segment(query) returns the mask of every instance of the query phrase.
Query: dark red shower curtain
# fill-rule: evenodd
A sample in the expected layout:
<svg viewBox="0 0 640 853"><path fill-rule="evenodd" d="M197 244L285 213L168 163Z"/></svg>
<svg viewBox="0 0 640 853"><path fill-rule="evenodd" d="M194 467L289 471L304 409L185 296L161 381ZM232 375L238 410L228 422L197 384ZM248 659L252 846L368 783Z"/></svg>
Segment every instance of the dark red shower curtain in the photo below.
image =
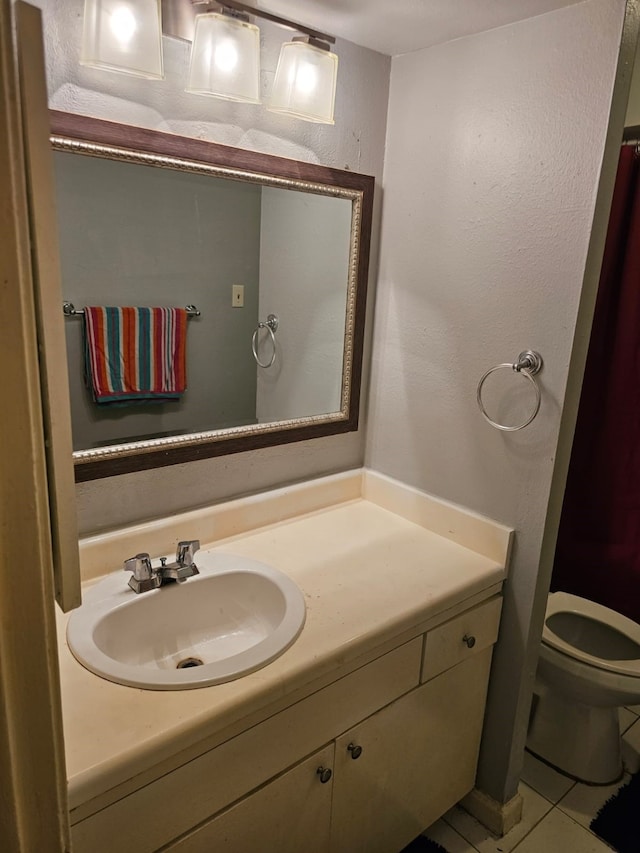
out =
<svg viewBox="0 0 640 853"><path fill-rule="evenodd" d="M557 545L551 590L564 590L598 602L640 622L640 160L634 145L622 146L618 169L601 276Z"/></svg>

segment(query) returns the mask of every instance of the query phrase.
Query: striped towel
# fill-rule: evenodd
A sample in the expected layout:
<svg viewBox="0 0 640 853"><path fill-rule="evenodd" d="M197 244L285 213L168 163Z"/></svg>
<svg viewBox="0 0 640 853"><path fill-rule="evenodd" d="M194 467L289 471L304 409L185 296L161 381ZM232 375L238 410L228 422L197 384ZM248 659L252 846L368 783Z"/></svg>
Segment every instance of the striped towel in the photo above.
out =
<svg viewBox="0 0 640 853"><path fill-rule="evenodd" d="M184 308L132 307L86 307L84 316L85 332L86 381L96 403L113 403L144 400L176 400L186 389L186 332L187 314Z"/></svg>

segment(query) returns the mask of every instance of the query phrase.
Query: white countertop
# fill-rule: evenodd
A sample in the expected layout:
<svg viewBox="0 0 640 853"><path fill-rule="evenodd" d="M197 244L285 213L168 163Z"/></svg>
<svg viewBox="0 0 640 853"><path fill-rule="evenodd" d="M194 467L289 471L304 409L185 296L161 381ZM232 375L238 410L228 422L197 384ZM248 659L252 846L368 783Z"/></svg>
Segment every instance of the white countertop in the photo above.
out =
<svg viewBox="0 0 640 853"><path fill-rule="evenodd" d="M494 525L505 553L485 555L446 537L430 530L361 496L201 546L266 562L292 577L306 595L307 619L300 637L281 657L259 671L228 683L190 690L156 691L127 687L106 681L84 669L69 652L65 637L66 615L58 614L62 698L70 808L74 809L141 774L149 773L164 762L178 764L354 669L436 622L497 590L504 577L511 531ZM187 528L183 538L197 538L198 532ZM446 504L448 514L461 511ZM154 555L152 542L145 547ZM293 500L304 509L304 500Z"/></svg>

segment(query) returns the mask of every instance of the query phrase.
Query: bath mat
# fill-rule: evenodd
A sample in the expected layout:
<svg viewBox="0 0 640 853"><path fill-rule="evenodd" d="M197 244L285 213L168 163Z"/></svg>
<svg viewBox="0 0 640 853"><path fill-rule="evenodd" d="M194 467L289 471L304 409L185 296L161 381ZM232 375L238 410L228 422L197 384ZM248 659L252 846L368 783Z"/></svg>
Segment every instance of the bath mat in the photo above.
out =
<svg viewBox="0 0 640 853"><path fill-rule="evenodd" d="M590 827L592 831L619 853L640 853L640 773L633 776L630 781L608 800L591 823Z"/></svg>
<svg viewBox="0 0 640 853"><path fill-rule="evenodd" d="M419 836L415 839L400 852L403 853L447 853L447 851L440 845L428 838L423 836Z"/></svg>

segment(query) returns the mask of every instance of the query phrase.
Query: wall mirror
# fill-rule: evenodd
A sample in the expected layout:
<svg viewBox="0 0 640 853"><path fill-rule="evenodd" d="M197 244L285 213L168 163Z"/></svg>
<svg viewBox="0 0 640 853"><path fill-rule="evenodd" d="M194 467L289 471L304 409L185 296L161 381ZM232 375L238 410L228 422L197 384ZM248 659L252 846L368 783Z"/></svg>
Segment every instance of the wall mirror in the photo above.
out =
<svg viewBox="0 0 640 853"><path fill-rule="evenodd" d="M76 481L80 481L339 433L357 430L374 178L368 176L52 110L51 123L71 403ZM95 403L86 381L87 346L84 309L88 306L190 307L186 328L186 391L177 399Z"/></svg>

